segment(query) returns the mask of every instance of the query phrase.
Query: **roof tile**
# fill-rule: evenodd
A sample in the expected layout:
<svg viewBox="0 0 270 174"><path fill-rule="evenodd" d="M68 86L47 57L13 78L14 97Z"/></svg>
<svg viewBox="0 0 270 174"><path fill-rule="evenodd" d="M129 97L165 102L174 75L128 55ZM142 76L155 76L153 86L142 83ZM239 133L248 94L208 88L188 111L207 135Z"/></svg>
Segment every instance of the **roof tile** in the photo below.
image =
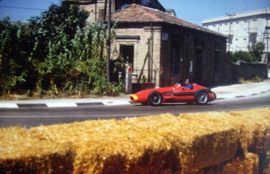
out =
<svg viewBox="0 0 270 174"><path fill-rule="evenodd" d="M221 36L226 37L226 36L220 33L213 31L201 26L188 22L176 17L170 15L164 12L160 11L159 10L146 7L137 4L133 4L129 6L119 11L118 11L112 15L112 21L127 22L161 22L173 24L189 28L206 32L214 34Z"/></svg>

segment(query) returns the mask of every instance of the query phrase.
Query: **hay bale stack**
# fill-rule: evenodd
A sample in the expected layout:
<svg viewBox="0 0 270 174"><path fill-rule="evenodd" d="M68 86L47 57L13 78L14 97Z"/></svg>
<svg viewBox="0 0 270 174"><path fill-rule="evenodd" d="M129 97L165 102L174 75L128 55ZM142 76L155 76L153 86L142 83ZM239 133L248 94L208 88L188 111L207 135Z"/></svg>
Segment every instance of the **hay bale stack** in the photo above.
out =
<svg viewBox="0 0 270 174"><path fill-rule="evenodd" d="M240 140L242 149L246 152L252 152L258 154L266 153L266 152L270 150L270 108L265 108L267 109L255 109L242 111L238 111L230 112L230 116L231 115L236 118L240 121L244 121L241 123L233 123L237 128L240 132Z"/></svg>
<svg viewBox="0 0 270 174"><path fill-rule="evenodd" d="M179 157L183 168L185 169L184 172L190 172L195 171L201 168L218 164L221 162L232 159L235 155L238 149L238 141L239 135L237 130L231 124L231 120L227 119L230 115L227 113L218 113L214 112L212 113L190 114L184 114L179 116L178 119L180 121L187 121L186 130L183 136L179 137L180 140L183 137L193 137L188 145L189 148L180 149Z"/></svg>
<svg viewBox="0 0 270 174"><path fill-rule="evenodd" d="M59 144L54 142L48 141L43 141L39 139L32 137L26 129L18 127L14 127L10 128L0 128L0 173L62 173L66 173L67 170L73 171L72 163L73 161L71 152L68 146L63 146L63 144Z"/></svg>
<svg viewBox="0 0 270 174"><path fill-rule="evenodd" d="M165 114L158 116L154 116L135 118L129 118L122 120L108 120L88 121L77 123L35 127L29 130L17 128L0 129L0 155L1 157L0 170L6 170L13 171L12 167L20 165L21 170L28 171L34 171L31 173L70 173L89 173L93 174L112 173L149 173L153 174L158 173L183 173L196 172L201 169L229 161L233 160L238 154L249 156L247 152L262 153L269 148L268 139L269 135L270 109L255 109L255 110L224 113L212 112L214 113L188 114L183 114L178 117L169 114ZM11 142L12 150L9 154L5 153L8 147L7 142ZM68 167L60 167L67 161ZM238 161L248 161L239 157ZM6 162L11 159L10 163ZM27 148L29 144L31 148Z"/></svg>
<svg viewBox="0 0 270 174"><path fill-rule="evenodd" d="M248 153L244 156L240 156L233 159L229 161L213 166L202 169L196 172L188 173L189 174L258 174L259 172L259 159L258 155L252 153Z"/></svg>
<svg viewBox="0 0 270 174"><path fill-rule="evenodd" d="M261 165L263 165L262 172L262 173L266 174L270 174L270 152L269 150L266 154L265 163Z"/></svg>
<svg viewBox="0 0 270 174"><path fill-rule="evenodd" d="M211 114L195 114L185 115L178 117L168 114L163 115L137 118L129 118L121 121L117 120L87 121L87 122L44 127L42 129L38 128L34 128L30 130L32 135L41 139L49 139L58 142L70 142L75 148L74 150L76 155L74 163L74 173L136 173L158 173L172 169L175 171L193 171L208 166L214 165L224 161L232 159L235 155L238 148L238 131L228 124L231 122L225 122L228 113L213 113Z"/></svg>

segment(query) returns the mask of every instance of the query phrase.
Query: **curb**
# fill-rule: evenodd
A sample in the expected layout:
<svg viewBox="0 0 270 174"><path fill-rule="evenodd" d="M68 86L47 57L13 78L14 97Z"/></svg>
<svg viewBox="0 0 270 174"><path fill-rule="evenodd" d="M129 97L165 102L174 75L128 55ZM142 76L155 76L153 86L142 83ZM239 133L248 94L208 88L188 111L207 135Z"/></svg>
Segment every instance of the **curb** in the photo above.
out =
<svg viewBox="0 0 270 174"><path fill-rule="evenodd" d="M88 102L74 103L68 102L70 103L56 103L58 102L50 103L0 103L0 108L52 108L69 107L76 107L93 106L101 106L108 105L106 106L115 105L124 105L131 104L131 102L127 101L123 101L119 102Z"/></svg>
<svg viewBox="0 0 270 174"><path fill-rule="evenodd" d="M257 93L250 94L248 95L242 95L231 97L225 98L221 97L223 98L217 98L216 100L232 99L237 98L242 98L246 97L255 96L261 94L267 93L270 92L270 90L266 91L264 91Z"/></svg>
<svg viewBox="0 0 270 174"><path fill-rule="evenodd" d="M0 109L6 109L11 108L9 109L20 108L51 108L78 107L97 106L104 106L123 105L129 105L135 103L133 102L125 100L124 100L122 101L113 101L95 102L57 102L39 103L0 103ZM215 99L217 100L221 100L238 98L242 98L251 96L255 96L261 94L270 92L270 90L266 91L264 91L247 95L242 95L231 97L222 97Z"/></svg>

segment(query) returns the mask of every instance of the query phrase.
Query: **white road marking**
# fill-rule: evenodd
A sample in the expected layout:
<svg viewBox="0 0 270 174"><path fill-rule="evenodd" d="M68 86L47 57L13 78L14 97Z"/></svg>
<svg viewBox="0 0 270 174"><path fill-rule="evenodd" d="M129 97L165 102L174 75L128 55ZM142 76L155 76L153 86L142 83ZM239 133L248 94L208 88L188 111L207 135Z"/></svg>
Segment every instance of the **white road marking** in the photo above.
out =
<svg viewBox="0 0 270 174"><path fill-rule="evenodd" d="M45 104L49 107L79 107L75 104L77 103L47 103Z"/></svg>
<svg viewBox="0 0 270 174"><path fill-rule="evenodd" d="M0 108L18 108L17 104L11 103L0 103Z"/></svg>

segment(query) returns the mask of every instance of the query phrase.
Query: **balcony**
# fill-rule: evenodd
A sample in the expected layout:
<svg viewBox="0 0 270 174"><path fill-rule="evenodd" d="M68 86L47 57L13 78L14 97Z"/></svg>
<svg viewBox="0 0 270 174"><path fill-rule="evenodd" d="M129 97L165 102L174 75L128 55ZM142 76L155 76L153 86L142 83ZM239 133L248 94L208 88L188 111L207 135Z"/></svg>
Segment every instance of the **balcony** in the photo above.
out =
<svg viewBox="0 0 270 174"><path fill-rule="evenodd" d="M258 28L249 28L248 31L249 34L257 34L258 32Z"/></svg>

